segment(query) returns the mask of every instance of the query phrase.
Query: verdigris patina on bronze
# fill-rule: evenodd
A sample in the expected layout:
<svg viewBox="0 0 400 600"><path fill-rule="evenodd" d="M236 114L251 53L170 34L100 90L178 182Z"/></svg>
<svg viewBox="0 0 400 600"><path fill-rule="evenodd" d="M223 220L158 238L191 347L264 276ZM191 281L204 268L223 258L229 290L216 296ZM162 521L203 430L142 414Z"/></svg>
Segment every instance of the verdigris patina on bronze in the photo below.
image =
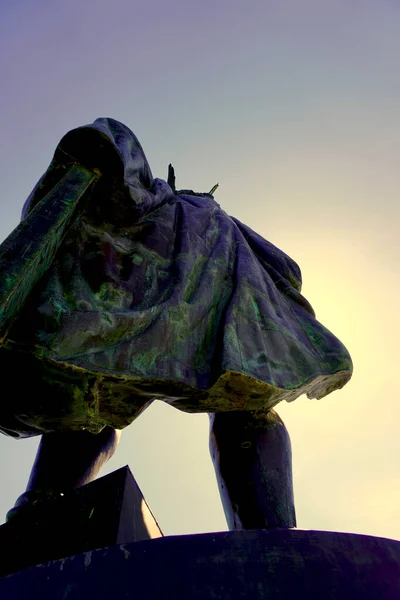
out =
<svg viewBox="0 0 400 600"><path fill-rule="evenodd" d="M44 434L28 489L31 494L77 486L93 478L115 447L118 430L127 426L156 398L187 412L208 412L211 417L211 449L230 528L295 526L291 473L290 442L285 427L273 408L283 400L292 401L304 393L311 398L321 398L346 384L352 375L352 362L344 345L316 319L313 309L301 293L301 274L298 265L287 255L222 209L211 194L175 189L174 171L170 165L168 181L154 178L138 139L126 126L112 119L102 118L89 125L68 132L60 142L49 167L24 205L22 222L0 248L1 363L7 388L12 391L12 402L1 408L0 429L15 438ZM80 445L80 468L73 449Z"/></svg>

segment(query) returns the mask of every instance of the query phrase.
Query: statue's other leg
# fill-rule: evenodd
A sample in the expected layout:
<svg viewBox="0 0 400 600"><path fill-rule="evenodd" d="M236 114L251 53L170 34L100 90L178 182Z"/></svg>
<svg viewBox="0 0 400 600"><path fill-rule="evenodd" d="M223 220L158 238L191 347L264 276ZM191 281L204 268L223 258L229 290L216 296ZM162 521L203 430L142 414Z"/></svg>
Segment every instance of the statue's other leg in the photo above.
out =
<svg viewBox="0 0 400 600"><path fill-rule="evenodd" d="M113 455L117 447L121 432L107 425L99 434L93 434L85 430L81 431L68 431L48 433L43 435L40 443L27 487L27 491L34 490L45 490L61 492L82 486L95 479L101 468Z"/></svg>
<svg viewBox="0 0 400 600"><path fill-rule="evenodd" d="M236 412L210 414L210 451L216 472L219 489L228 525L230 530L245 529L285 528L296 527L292 475L291 445L289 435L283 422L274 410L262 413Z"/></svg>
<svg viewBox="0 0 400 600"><path fill-rule="evenodd" d="M99 434L93 434L85 430L81 431L68 431L47 433L42 436L26 490L18 499L14 508L7 513L7 521L38 501L42 501L49 497L56 496L90 482L95 478L104 464L113 456L120 437L120 431L106 426Z"/></svg>

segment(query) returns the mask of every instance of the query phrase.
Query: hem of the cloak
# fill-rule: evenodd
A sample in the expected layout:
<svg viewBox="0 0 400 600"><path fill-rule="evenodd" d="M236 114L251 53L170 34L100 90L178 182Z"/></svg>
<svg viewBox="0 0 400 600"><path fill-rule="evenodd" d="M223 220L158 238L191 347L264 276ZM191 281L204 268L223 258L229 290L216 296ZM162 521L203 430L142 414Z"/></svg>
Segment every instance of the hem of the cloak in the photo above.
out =
<svg viewBox="0 0 400 600"><path fill-rule="evenodd" d="M199 389L182 381L146 376L129 376L97 370L90 370L69 362L54 359L47 356L39 358L30 352L8 352L2 348L0 354L7 382L6 387L10 392L6 411L0 409L0 432L15 437L27 437L57 430L87 430L97 434L107 425L120 429L127 427L155 400L163 401L184 412L193 413L208 413L238 411L268 411L282 401L292 402L304 393L310 398L320 399L332 392L341 388L348 382L352 374L351 366L344 361L334 372L327 372L321 368L308 376L297 386L283 388L240 371L224 370L208 389ZM18 422L23 424L18 432Z"/></svg>

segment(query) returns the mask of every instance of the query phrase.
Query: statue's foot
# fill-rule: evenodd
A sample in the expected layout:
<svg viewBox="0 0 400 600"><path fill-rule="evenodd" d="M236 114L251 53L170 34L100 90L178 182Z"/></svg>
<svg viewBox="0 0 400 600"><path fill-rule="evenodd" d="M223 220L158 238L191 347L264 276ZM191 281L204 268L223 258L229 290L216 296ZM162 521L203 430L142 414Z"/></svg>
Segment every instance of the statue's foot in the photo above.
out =
<svg viewBox="0 0 400 600"><path fill-rule="evenodd" d="M17 518L33 516L37 510L41 508L49 501L57 499L64 496L64 494L60 492L45 491L39 490L29 490L19 496L13 508L8 511L6 515L6 522L14 521Z"/></svg>

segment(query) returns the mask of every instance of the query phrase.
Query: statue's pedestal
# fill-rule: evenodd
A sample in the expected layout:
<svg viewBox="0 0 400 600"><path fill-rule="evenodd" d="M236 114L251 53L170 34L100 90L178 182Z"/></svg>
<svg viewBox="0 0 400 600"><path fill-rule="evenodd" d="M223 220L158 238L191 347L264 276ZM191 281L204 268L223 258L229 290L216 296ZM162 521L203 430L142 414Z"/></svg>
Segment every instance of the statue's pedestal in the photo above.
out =
<svg viewBox="0 0 400 600"><path fill-rule="evenodd" d="M80 527L84 528L75 546L82 549L71 552L77 530L64 540L65 533L54 532L54 539L58 537L57 554L68 541L63 558L15 572L0 579L0 598L6 600L26 598L45 600L70 600L124 598L143 600L203 600L212 598L216 600L301 600L398 600L400 596L400 541L361 535L291 529L246 531L163 537L154 520L146 527L139 511L130 509L129 522L122 526L121 502L115 510L120 515L116 521L120 525L108 527L115 517L105 511L92 530L82 519ZM125 489L129 487L126 482L129 477L126 468L84 487L102 486L103 491L125 473ZM0 541L3 553L20 551L27 557L27 550L21 540L15 544L10 537L5 547L1 530L10 523L0 528ZM36 544L43 546L41 539L32 540L31 536L36 534L26 530L24 534L31 551ZM97 550L83 551L82 544L92 547L98 543ZM134 541L127 542L126 533L129 529ZM96 502L100 502L104 496L96 496ZM157 535L160 539L148 539ZM85 498L85 487L81 492ZM91 520L96 513L96 505ZM125 543L120 543L123 535Z"/></svg>
<svg viewBox="0 0 400 600"><path fill-rule="evenodd" d="M0 527L0 576L15 572L29 566L107 546L152 539L163 535L143 497L141 492L128 467L124 467L87 485L77 489L60 499L46 503L43 507L37 507L33 515L18 518L5 524Z"/></svg>

